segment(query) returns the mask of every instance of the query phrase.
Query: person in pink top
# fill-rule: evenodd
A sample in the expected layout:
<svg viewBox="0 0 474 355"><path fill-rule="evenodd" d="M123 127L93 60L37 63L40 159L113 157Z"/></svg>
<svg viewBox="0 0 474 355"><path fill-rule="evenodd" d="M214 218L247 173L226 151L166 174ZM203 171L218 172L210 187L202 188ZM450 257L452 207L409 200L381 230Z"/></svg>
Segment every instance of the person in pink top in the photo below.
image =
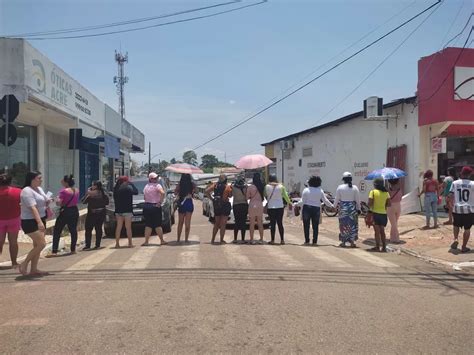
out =
<svg viewBox="0 0 474 355"><path fill-rule="evenodd" d="M389 186L388 191L390 196L390 200L391 204L387 209L388 220L389 219L391 227L390 234L390 242L396 244L400 243L398 227L398 221L400 217L401 213L401 202L403 194L401 189L401 185L399 179L388 179Z"/></svg>
<svg viewBox="0 0 474 355"><path fill-rule="evenodd" d="M11 186L12 177L2 173L0 176L0 254L2 254L3 247L8 234L9 250L11 259L12 267L15 268L18 266L17 260L18 250L18 242L17 242L19 230L21 229L20 208L20 199L21 189Z"/></svg>
<svg viewBox="0 0 474 355"><path fill-rule="evenodd" d="M164 199L165 193L162 187L158 182L158 175L152 171L149 175L149 183L145 186L143 191L145 203L143 209L143 214L145 222L145 241L141 246L149 246L149 239L154 229L159 238L162 245L167 244L163 238L162 221L162 209L161 205Z"/></svg>
<svg viewBox="0 0 474 355"><path fill-rule="evenodd" d="M52 256L56 256L58 252L59 242L63 229L67 224L71 237L70 254L76 254L77 235L78 237L77 228L79 213L77 205L79 200L79 190L75 188L75 181L73 175L65 175L61 182L63 189L60 189L56 203L60 207L59 214L56 220L53 232L53 239Z"/></svg>
<svg viewBox="0 0 474 355"><path fill-rule="evenodd" d="M262 181L259 173L254 173L252 184L247 188L246 196L249 201L248 213L249 215L250 242L252 245L254 242L254 237L255 223L257 223L259 231L260 237L259 243L263 243L264 228L263 227L263 207L264 185Z"/></svg>

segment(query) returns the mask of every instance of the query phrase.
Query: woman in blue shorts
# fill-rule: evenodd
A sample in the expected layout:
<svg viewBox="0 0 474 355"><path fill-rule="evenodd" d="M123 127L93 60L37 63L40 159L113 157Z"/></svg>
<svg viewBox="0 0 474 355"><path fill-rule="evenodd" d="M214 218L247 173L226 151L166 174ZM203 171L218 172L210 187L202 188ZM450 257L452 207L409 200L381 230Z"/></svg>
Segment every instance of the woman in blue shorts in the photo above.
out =
<svg viewBox="0 0 474 355"><path fill-rule="evenodd" d="M175 191L175 195L177 196L178 215L179 215L178 223L177 236L177 242L180 242L183 227L183 223L185 226L185 243L188 243L192 215L194 210L193 199L193 195L196 188L192 181L191 174L182 174L180 181Z"/></svg>

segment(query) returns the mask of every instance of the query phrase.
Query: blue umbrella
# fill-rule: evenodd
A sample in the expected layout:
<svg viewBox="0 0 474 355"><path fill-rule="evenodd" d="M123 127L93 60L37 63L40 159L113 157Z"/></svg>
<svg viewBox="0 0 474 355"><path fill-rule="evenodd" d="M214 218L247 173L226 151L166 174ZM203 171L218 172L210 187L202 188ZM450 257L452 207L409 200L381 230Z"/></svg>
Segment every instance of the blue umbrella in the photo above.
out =
<svg viewBox="0 0 474 355"><path fill-rule="evenodd" d="M392 179L396 179L407 176L407 173L397 168L386 167L384 168L375 170L365 177L365 180L373 180L377 178L382 178L385 180Z"/></svg>

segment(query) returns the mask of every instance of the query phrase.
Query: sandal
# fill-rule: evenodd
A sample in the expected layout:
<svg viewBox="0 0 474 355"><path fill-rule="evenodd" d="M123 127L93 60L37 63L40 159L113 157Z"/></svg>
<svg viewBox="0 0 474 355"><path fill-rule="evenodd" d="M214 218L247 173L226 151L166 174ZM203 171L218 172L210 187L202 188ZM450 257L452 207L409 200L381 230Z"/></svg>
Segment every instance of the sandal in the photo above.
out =
<svg viewBox="0 0 474 355"><path fill-rule="evenodd" d="M455 241L451 244L450 248L454 250L457 249L458 245L459 244L457 240Z"/></svg>
<svg viewBox="0 0 474 355"><path fill-rule="evenodd" d="M467 253L471 251L471 249L467 247L465 247L461 249L461 253Z"/></svg>
<svg viewBox="0 0 474 355"><path fill-rule="evenodd" d="M343 242L339 244L339 247L344 248L346 247L346 244Z"/></svg>
<svg viewBox="0 0 474 355"><path fill-rule="evenodd" d="M368 251L377 252L381 251L380 250L379 247L373 247L369 249L368 250Z"/></svg>

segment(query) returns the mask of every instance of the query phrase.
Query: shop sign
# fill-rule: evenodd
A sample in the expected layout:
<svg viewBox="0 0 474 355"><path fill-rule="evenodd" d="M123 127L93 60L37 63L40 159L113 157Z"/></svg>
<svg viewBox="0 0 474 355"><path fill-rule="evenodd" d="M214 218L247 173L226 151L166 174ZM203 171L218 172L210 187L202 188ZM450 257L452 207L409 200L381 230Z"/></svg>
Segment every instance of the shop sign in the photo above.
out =
<svg viewBox="0 0 474 355"><path fill-rule="evenodd" d="M353 176L356 177L364 177L368 175L369 173L368 166L369 168L369 163L367 162L355 162L354 165L354 171Z"/></svg>
<svg viewBox="0 0 474 355"><path fill-rule="evenodd" d="M326 167L326 162L316 162L314 163L308 163L307 166L309 168L319 168Z"/></svg>
<svg viewBox="0 0 474 355"><path fill-rule="evenodd" d="M25 83L32 91L32 95L45 102L87 122L94 122L101 127L105 127L105 104L100 101L81 85L39 52L29 45L25 45Z"/></svg>
<svg viewBox="0 0 474 355"><path fill-rule="evenodd" d="M432 138L431 143L431 153L436 154L446 153L446 138L442 138L436 137L437 138Z"/></svg>

